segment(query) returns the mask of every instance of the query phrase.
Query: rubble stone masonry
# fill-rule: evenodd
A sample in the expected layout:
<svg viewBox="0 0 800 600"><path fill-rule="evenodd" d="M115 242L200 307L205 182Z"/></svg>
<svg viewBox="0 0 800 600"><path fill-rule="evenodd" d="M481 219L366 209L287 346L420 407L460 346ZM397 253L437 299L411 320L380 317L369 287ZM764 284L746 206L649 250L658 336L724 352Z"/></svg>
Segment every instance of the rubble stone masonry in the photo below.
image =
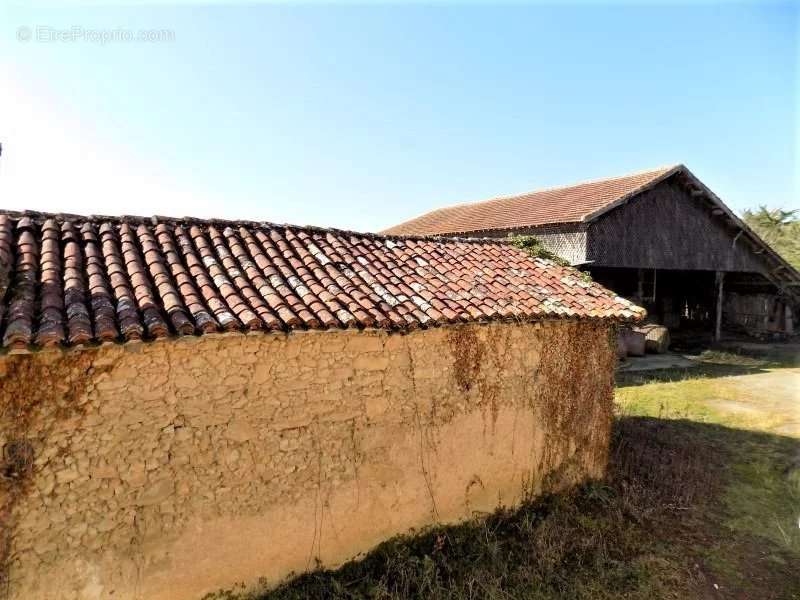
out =
<svg viewBox="0 0 800 600"><path fill-rule="evenodd" d="M607 460L611 415L613 364L610 322L551 321L535 324L471 324L423 330L403 335L377 331L345 331L188 337L152 342L0 356L0 445L4 450L0 476L0 519L1 599L199 600L204 594L241 585L247 588L275 585L293 572L340 564L391 536L438 522L453 522L551 490L603 475Z"/></svg>

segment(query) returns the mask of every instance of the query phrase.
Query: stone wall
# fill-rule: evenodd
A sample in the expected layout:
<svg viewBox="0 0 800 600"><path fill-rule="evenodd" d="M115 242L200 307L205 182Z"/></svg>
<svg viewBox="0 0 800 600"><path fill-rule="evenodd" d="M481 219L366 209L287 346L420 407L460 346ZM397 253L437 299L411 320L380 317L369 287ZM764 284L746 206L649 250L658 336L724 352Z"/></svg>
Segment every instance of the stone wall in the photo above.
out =
<svg viewBox="0 0 800 600"><path fill-rule="evenodd" d="M519 502L523 497L603 475L607 459L612 397L613 350L609 342L611 324L554 321L537 324L466 325L399 334L351 331L211 336L0 357L0 445L4 447L0 492L3 593L12 599L195 599L222 588L274 585L293 572L341 563L390 536L436 522L450 522Z"/></svg>

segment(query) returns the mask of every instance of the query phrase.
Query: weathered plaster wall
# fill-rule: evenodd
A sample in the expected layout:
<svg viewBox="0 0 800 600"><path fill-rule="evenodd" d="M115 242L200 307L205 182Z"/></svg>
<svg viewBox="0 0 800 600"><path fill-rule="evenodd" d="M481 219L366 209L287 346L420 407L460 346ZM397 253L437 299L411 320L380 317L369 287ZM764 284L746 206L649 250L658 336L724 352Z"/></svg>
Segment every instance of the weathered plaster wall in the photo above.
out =
<svg viewBox="0 0 800 600"><path fill-rule="evenodd" d="M340 563L396 533L438 521L453 521L519 501L525 495L603 475L607 457L611 407L613 357L609 324L550 322L539 324L464 325L399 335L376 331L187 338L155 343L0 357L0 443L5 449L0 487L5 593L13 599L193 599L236 583L273 585L293 571Z"/></svg>

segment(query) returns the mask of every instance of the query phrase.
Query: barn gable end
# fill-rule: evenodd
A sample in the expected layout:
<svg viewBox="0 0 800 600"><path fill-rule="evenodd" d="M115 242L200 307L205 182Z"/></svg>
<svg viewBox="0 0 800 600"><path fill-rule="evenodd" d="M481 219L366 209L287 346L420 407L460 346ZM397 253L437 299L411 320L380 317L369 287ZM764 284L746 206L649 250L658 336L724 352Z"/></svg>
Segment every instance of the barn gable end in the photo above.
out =
<svg viewBox="0 0 800 600"><path fill-rule="evenodd" d="M713 214L714 208L693 197L688 189L675 178L670 178L643 192L624 204L600 216L589 224L586 261L595 266L630 268L645 268L769 273L769 267L735 229Z"/></svg>

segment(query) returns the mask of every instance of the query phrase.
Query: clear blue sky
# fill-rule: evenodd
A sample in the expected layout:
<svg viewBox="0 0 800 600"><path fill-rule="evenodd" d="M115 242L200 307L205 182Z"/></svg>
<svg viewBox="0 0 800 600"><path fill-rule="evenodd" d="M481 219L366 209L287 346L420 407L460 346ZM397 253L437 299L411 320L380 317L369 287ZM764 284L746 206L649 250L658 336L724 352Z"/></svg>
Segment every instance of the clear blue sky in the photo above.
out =
<svg viewBox="0 0 800 600"><path fill-rule="evenodd" d="M0 203L2 207L110 214L152 214L230 217L377 230L434 207L684 162L736 211L762 204L800 209L798 37L798 3L583 4L567 6L438 3L405 5L305 4L94 6L60 7L12 5L0 9ZM94 31L160 29L174 32L173 42L17 41L21 26Z"/></svg>

